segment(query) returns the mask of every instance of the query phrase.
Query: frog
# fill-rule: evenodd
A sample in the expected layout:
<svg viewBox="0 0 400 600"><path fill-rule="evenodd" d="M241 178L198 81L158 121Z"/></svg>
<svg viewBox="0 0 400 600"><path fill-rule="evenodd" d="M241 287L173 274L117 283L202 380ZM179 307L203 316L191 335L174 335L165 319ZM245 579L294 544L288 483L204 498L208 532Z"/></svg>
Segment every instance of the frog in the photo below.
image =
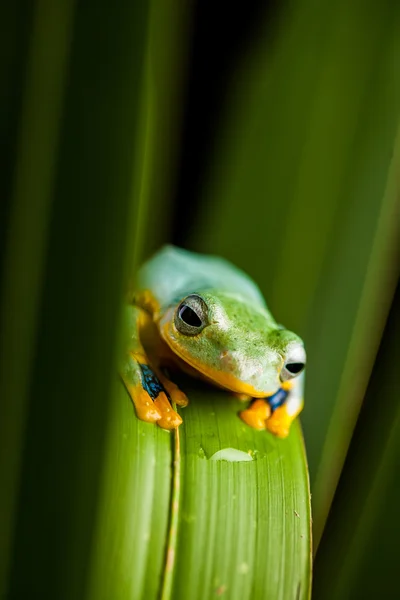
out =
<svg viewBox="0 0 400 600"><path fill-rule="evenodd" d="M182 417L178 410L188 405L188 396L171 380L171 375L176 369L226 391L245 403L238 415L246 425L258 430L266 430L279 438L286 438L289 434L291 425L303 408L304 371L306 363L306 354L303 341L298 335L279 324L272 315L257 284L244 272L225 259L213 255L194 252L166 244L139 268L134 290L129 293L124 306L125 336L119 371L122 380L132 400L138 418L167 430L177 429L182 424Z"/></svg>

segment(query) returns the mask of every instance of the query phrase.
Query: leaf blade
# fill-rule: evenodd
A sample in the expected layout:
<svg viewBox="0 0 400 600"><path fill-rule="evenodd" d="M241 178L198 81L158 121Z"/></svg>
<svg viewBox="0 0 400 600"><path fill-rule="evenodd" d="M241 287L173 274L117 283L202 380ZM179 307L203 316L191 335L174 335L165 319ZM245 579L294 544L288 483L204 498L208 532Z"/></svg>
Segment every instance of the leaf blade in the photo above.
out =
<svg viewBox="0 0 400 600"><path fill-rule="evenodd" d="M310 591L311 550L310 527L310 503L306 462L299 422L294 423L289 439L279 440L268 433L255 431L241 422L236 413L244 407L228 394L210 389L204 390L190 385L187 392L192 402L183 412L184 424L182 428L182 493L173 598L204 598L227 594L228 598L308 598ZM234 448L252 457L252 460L212 460L215 454L226 448Z"/></svg>
<svg viewBox="0 0 400 600"><path fill-rule="evenodd" d="M118 384L114 389L113 407L110 416L106 450L104 460L105 467L99 494L100 502L92 545L92 556L87 598L95 600L124 599L157 598L163 570L165 539L167 535L168 517L170 501L170 478L171 450L169 433L159 428L136 419L132 403L123 386Z"/></svg>

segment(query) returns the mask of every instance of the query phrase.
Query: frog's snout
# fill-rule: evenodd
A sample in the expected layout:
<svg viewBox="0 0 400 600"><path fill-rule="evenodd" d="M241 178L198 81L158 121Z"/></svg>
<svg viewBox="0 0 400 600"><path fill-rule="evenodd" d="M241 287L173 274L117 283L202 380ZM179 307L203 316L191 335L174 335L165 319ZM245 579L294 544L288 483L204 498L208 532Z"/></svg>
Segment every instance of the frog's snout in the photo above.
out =
<svg viewBox="0 0 400 600"><path fill-rule="evenodd" d="M280 370L275 361L271 361L270 357L262 355L258 357L247 357L241 352L237 352L233 350L225 350L220 353L220 371L228 374L234 378L236 385L232 387L233 391L243 391L243 386L250 386L252 390L252 395L260 397L267 396L275 393L280 386L279 375Z"/></svg>

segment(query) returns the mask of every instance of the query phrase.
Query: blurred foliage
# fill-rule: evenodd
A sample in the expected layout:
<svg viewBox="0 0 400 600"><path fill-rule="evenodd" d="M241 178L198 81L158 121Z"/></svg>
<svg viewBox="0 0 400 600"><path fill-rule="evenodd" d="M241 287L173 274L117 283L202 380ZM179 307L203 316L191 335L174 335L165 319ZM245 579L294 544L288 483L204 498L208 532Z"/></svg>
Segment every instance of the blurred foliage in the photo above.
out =
<svg viewBox="0 0 400 600"><path fill-rule="evenodd" d="M135 222L135 238L132 243L128 267L129 277L133 280L137 264L149 253L156 251L161 244L169 241L173 213L171 205L176 169L176 161L178 152L176 148L181 132L183 92L187 66L186 51L190 29L190 5L183 1L161 0L152 0L149 5L149 23L147 33L144 82L141 91L141 103L139 111L138 153L135 167L133 196L138 201Z"/></svg>
<svg viewBox="0 0 400 600"><path fill-rule="evenodd" d="M400 79L398 67L400 32L400 7L394 2L350 2L294 2L286 12L273 45L268 34L240 64L232 79L222 128L203 183L203 203L186 240L192 248L223 255L250 273L259 284L277 320L304 337L308 354L307 399L302 421L305 431L313 497L314 530L318 544L357 417L398 274L397 246L399 219L397 178L400 162L398 153L393 158L400 102Z"/></svg>
<svg viewBox="0 0 400 600"><path fill-rule="evenodd" d="M393 307L389 315L374 369L337 491L317 556L315 567L314 597L324 599L344 599L377 597L392 598L399 596L397 548L400 530L397 512L400 500L400 488L398 478L400 463L400 407L398 393L398 374L393 366L399 364L400 358L399 330L400 318L400 289L398 285ZM327 590L326 581L331 584Z"/></svg>
<svg viewBox="0 0 400 600"><path fill-rule="evenodd" d="M190 3L62 0L18 0L1 6L0 75L4 91L0 106L4 175L0 222L1 244L0 389L0 596L7 598L135 598L156 596L165 558L160 541L167 536L171 487L166 467L173 459L169 434L134 420L124 390L114 384L120 301L127 278L132 279L138 262L166 240L227 257L256 279L277 319L304 337L309 357L305 408L302 419L311 474L315 546L321 541L315 564L315 598L364 598L373 589L389 597L396 584L393 560L398 534L393 528L399 490L393 475L398 463L398 385L394 370L399 351L395 307L381 338L399 272L399 207L400 7L397 2L298 0L280 5L258 1L246 7L208 1ZM307 514L307 480L298 427L285 446L273 442L268 461L244 475L240 507L229 506L238 519L236 531L224 517L231 493L232 464L206 461L198 453L196 439L182 433L181 474L189 484L181 490L183 503L201 515L203 487L214 485L218 491L199 527L187 512L176 535L177 577L165 576L163 597L188 597L187 581L200 599L211 590L224 597L292 597L294 578L305 577L295 597L308 597L309 535L290 511L300 499ZM217 428L219 392L212 392L186 410L188 426ZM244 532L256 567L265 576L259 588L236 567L247 563L234 531ZM245 532L249 517L259 521L272 538L287 544L286 555L264 545L268 536ZM255 487L267 500L275 521L253 505ZM189 387L192 399L204 393ZM372 371L366 401L358 416ZM223 425L216 446L225 439ZM287 483L298 473L292 490ZM138 496L144 508L135 510Z"/></svg>
<svg viewBox="0 0 400 600"><path fill-rule="evenodd" d="M133 230L131 195L140 86L146 39L147 2L120 2L111 10L108 2L84 2L41 0L34 3L25 59L18 74L23 92L19 120L5 253L1 321L0 392L1 403L0 430L1 455L0 476L1 499L0 520L0 597L5 595L7 569L11 567L6 598L43 597L64 598L80 598L89 555L90 539L107 419L120 300L124 286L127 239ZM7 35L1 40L7 54L9 41ZM25 18L23 3L18 17Z"/></svg>

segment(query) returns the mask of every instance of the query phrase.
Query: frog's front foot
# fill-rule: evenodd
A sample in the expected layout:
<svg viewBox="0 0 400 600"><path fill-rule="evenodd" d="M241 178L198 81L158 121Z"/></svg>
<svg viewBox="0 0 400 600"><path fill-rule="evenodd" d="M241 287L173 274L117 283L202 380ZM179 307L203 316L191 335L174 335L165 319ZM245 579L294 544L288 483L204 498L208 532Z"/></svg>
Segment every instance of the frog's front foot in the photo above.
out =
<svg viewBox="0 0 400 600"><path fill-rule="evenodd" d="M242 420L252 427L258 430L266 429L278 437L283 438L288 436L291 424L301 409L302 405L295 396L291 395L288 401L289 392L282 387L276 393L266 399L259 399L254 401L249 408L239 413Z"/></svg>
<svg viewBox="0 0 400 600"><path fill-rule="evenodd" d="M150 397L146 390L143 389L140 383L136 385L131 385L124 381L128 392L134 404L137 416L140 420L151 423L155 423L161 419L161 414Z"/></svg>
<svg viewBox="0 0 400 600"><path fill-rule="evenodd" d="M253 402L249 408L245 410L240 412L240 418L248 425L258 430L266 430L266 423L271 414L271 409L269 405L266 400L262 399L258 399Z"/></svg>
<svg viewBox="0 0 400 600"><path fill-rule="evenodd" d="M172 402L177 405L182 407L186 407L188 405L189 401L185 393L180 390L178 386L165 376L161 371L157 370L157 375L162 385L166 391Z"/></svg>
<svg viewBox="0 0 400 600"><path fill-rule="evenodd" d="M162 428L167 429L172 429L177 428L182 422L182 418L173 409L168 399L166 391L162 383L150 366L146 363L138 363L141 371L142 386L144 391L147 392L152 402L153 406L160 416L156 423Z"/></svg>
<svg viewBox="0 0 400 600"><path fill-rule="evenodd" d="M278 437L282 438L286 438L289 434L290 427L293 420L293 416L289 415L287 409L287 405L282 405L274 411L270 418L266 422L266 428L272 433Z"/></svg>

